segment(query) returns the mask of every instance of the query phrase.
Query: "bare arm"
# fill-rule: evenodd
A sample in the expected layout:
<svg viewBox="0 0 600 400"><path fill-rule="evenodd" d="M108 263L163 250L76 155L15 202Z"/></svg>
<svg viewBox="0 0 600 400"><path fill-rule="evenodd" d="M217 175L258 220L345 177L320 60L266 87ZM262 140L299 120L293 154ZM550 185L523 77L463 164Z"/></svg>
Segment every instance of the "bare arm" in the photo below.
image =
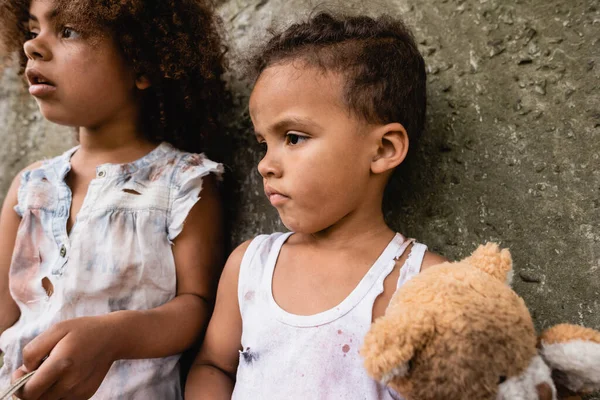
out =
<svg viewBox="0 0 600 400"><path fill-rule="evenodd" d="M188 376L185 394L185 398L189 400L202 399L230 399L233 391L241 346L242 323L239 306L237 293L240 265L249 242L240 245L230 256L223 271L219 285L215 310L208 327L204 342Z"/></svg>

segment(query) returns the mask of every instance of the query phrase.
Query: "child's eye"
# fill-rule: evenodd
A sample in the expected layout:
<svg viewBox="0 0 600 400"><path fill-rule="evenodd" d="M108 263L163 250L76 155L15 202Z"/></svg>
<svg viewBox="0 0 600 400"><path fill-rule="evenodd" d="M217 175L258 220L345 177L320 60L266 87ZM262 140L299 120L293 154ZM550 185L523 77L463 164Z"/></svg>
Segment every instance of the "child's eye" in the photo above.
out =
<svg viewBox="0 0 600 400"><path fill-rule="evenodd" d="M290 132L286 134L286 142L291 145L296 145L308 139L308 137L297 134L297 133Z"/></svg>
<svg viewBox="0 0 600 400"><path fill-rule="evenodd" d="M79 33L72 28L66 27L65 26L62 30L61 34L62 38L77 38L80 36Z"/></svg>
<svg viewBox="0 0 600 400"><path fill-rule="evenodd" d="M36 38L38 35L38 33L32 31L28 31L26 35L26 39L28 40L32 40Z"/></svg>

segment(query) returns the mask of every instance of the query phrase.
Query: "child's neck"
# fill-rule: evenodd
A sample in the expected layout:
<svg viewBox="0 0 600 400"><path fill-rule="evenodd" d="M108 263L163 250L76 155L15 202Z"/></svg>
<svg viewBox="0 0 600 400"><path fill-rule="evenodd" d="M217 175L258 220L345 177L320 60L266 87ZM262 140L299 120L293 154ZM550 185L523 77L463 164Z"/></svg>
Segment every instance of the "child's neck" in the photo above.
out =
<svg viewBox="0 0 600 400"><path fill-rule="evenodd" d="M96 127L80 127L78 132L79 136L80 149L78 151L80 157L86 160L91 164L96 164L113 163L118 164L131 162L142 157L158 145L147 140L139 129L137 124L119 121L116 123L109 123Z"/></svg>
<svg viewBox="0 0 600 400"><path fill-rule="evenodd" d="M342 250L346 248L359 248L366 244L392 240L391 239L394 233L385 222L382 211L375 209L371 212L360 215L350 215L337 222L337 223L321 231L307 235L307 241L312 245L318 248L326 248L332 250Z"/></svg>

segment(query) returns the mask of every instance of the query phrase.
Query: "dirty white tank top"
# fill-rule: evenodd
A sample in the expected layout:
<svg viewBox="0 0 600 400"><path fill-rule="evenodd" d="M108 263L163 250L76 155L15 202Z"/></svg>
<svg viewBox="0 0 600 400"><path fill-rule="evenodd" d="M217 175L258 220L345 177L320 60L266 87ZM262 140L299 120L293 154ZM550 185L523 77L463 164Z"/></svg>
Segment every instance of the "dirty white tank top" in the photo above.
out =
<svg viewBox="0 0 600 400"><path fill-rule="evenodd" d="M236 383L232 399L236 400L249 399L289 400L298 399L367 399L396 400L402 397L368 376L363 367L363 360L359 353L363 340L371 325L373 303L383 291L385 278L391 273L397 260L414 240L406 238L400 234L396 235L353 291L336 307L317 314L306 316L291 314L279 307L272 296L272 278L276 262L282 246L292 233L277 233L256 237L248 247L241 263L238 288L238 296L243 326L241 342L244 351L240 352ZM398 287L419 273L426 249L425 245L415 243L400 273Z"/></svg>

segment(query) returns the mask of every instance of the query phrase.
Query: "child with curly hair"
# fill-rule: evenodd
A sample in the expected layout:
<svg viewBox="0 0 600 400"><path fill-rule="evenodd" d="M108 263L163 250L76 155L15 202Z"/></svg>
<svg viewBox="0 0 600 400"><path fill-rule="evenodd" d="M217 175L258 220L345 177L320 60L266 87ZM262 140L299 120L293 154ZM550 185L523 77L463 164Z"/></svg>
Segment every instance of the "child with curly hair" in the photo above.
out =
<svg viewBox="0 0 600 400"><path fill-rule="evenodd" d="M19 53L22 70L43 116L54 123L78 128L79 145L55 158L31 165L15 178L5 200L0 219L0 348L4 353L4 364L0 370L0 389L37 368L37 372L17 394L22 399L181 399L179 354L196 341L207 325L221 265L222 241L221 207L215 180L222 172L221 165L200 154L210 137L218 131L217 115L224 104L223 51L213 7L205 0L124 1L50 0L9 0L0 5L0 32L5 51Z"/></svg>
<svg viewBox="0 0 600 400"><path fill-rule="evenodd" d="M220 280L215 308L201 350L187 379L186 398L197 399L395 399L398 395L367 375L358 349L373 320L383 315L395 290L425 268L443 262L444 258L428 251L426 246L393 231L384 221L382 206L385 188L394 169L405 160L410 142L411 147L424 127L426 102L426 77L424 63L412 36L402 22L389 17L337 17L322 12L306 22L295 24L269 41L255 62L257 76L248 107L257 139L267 150L257 167L264 183L264 192L290 232L261 235L239 246L229 257Z"/></svg>

